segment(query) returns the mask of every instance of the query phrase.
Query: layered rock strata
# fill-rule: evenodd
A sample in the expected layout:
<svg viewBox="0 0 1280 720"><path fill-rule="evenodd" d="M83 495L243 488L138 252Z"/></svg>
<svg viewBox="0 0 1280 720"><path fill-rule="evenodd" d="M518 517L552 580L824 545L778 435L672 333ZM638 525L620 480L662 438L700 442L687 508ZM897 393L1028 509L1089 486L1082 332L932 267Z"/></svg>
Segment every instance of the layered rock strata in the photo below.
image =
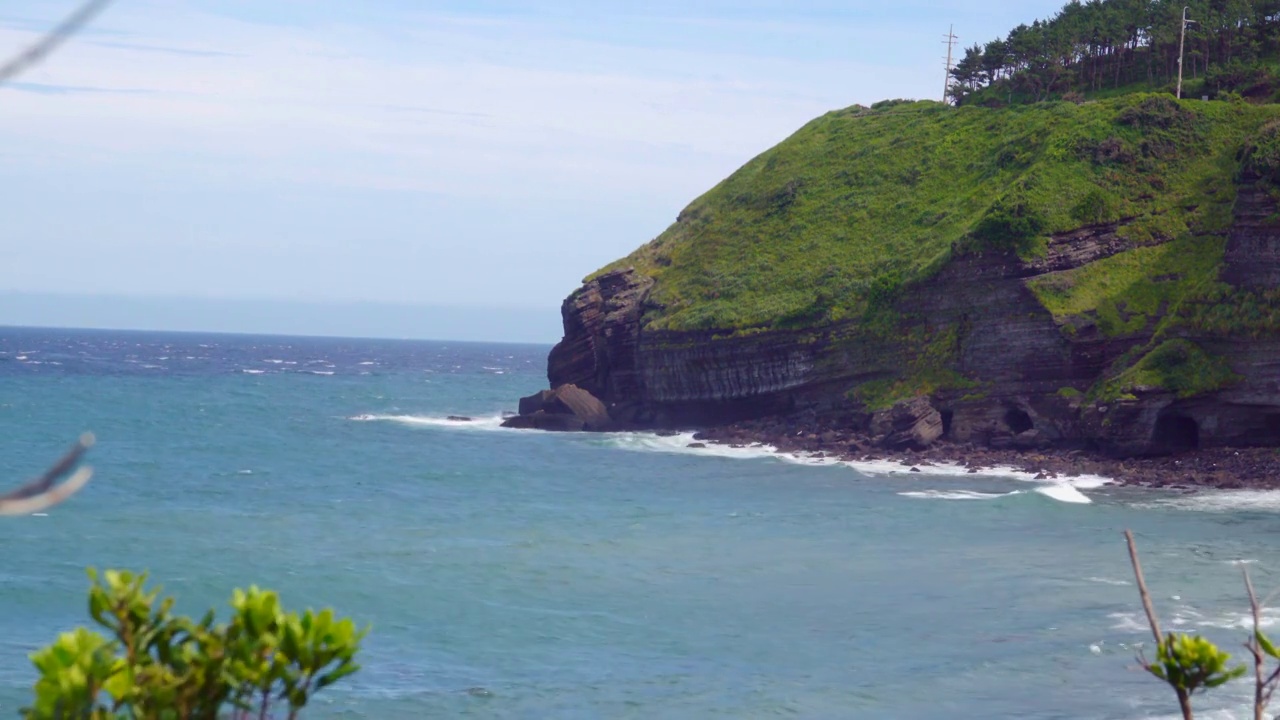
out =
<svg viewBox="0 0 1280 720"><path fill-rule="evenodd" d="M997 448L1084 448L1118 456L1155 455L1202 447L1280 445L1280 343L1266 338L1181 333L1228 363L1238 379L1223 390L1187 398L1159 388L1140 389L1122 399L1101 403L1085 395L1129 351L1151 341L1151 332L1108 337L1087 321L1067 333L1027 287L1031 279L1068 271L1133 248L1112 223L1052 236L1040 257L1025 261L1012 254L955 255L938 275L907 293L894 308L901 325L893 332L875 332L852 321L798 330L767 330L747 335L652 330L644 327L654 280L632 269L615 270L590 280L563 303L564 338L549 355L548 376L552 388L573 386L601 400L608 416L607 427L695 428L769 417L805 417L829 427L870 433L890 447L920 448L938 439ZM1220 279L1241 288L1264 289L1280 287L1280 227L1273 223L1276 202L1265 191L1246 183L1239 192ZM936 390L875 413L859 400L860 389L905 376L926 347L946 358L943 369L967 381L962 386Z"/></svg>

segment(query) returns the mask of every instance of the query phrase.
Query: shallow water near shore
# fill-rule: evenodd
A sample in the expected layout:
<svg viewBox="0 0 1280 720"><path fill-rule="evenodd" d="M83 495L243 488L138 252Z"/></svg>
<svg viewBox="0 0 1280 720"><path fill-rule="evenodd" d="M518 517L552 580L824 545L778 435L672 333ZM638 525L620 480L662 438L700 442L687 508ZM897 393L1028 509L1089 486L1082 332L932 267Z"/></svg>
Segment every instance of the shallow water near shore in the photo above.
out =
<svg viewBox="0 0 1280 720"><path fill-rule="evenodd" d="M438 343L3 329L0 336L0 470L12 483L34 473L86 428L100 437L90 459L98 474L83 493L44 515L0 521L5 560L0 574L0 713L14 712L27 700L34 675L26 653L85 620L85 566L149 569L190 613L225 604L231 588L256 583L278 589L289 606L331 606L372 626L359 675L318 697L307 717L403 719L436 715L511 718L663 717L1142 718L1175 716L1172 694L1134 668L1135 647L1149 642L1120 533L1135 530L1157 606L1169 629L1198 630L1236 650L1244 638L1247 616L1239 570L1245 562L1264 593L1280 586L1273 547L1280 528L1280 495L1262 492L1175 494L1080 481L1053 484L1017 477L869 467L776 456L766 448L688 448L688 438L638 434L560 435L499 429L501 413L544 384L545 347ZM1206 718L1244 717L1249 685L1237 683L1200 700Z"/></svg>

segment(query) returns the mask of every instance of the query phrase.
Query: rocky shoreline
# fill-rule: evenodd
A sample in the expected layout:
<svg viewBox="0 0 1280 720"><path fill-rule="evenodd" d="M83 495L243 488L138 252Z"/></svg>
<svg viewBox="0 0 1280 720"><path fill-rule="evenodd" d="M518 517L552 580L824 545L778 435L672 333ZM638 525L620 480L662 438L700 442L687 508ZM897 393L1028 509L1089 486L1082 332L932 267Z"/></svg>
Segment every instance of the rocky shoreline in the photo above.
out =
<svg viewBox="0 0 1280 720"><path fill-rule="evenodd" d="M1280 489L1280 450L1273 448L1221 448L1193 450L1167 456L1115 459L1082 449L999 449L941 440L923 449L890 450L878 445L872 437L847 430L835 430L774 420L758 420L699 430L694 435L695 443L713 443L739 447L767 444L782 453L807 453L849 462L891 461L901 463L905 470L939 464L958 464L974 474L996 468L1012 468L1044 479L1069 478L1087 475L1106 477L1121 485L1188 491L1202 489Z"/></svg>

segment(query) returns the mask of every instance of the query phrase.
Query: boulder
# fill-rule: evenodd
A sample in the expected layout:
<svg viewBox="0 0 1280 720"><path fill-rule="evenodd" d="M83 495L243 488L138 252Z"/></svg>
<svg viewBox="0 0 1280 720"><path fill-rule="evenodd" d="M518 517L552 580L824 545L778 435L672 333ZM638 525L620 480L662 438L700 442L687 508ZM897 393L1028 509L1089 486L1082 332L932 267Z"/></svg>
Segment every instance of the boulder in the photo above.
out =
<svg viewBox="0 0 1280 720"><path fill-rule="evenodd" d="M546 390L520 399L519 415L504 419L503 427L557 431L601 431L609 429L613 424L605 405L589 392L572 384L565 384L551 390Z"/></svg>
<svg viewBox="0 0 1280 720"><path fill-rule="evenodd" d="M543 390L530 396L523 397L519 400L518 409L518 415L532 415L539 411L545 410L548 404L554 395L553 390Z"/></svg>
<svg viewBox="0 0 1280 720"><path fill-rule="evenodd" d="M582 419L589 430L603 430L608 428L611 423L609 414L603 403L589 392L572 384L568 384L560 386L552 391L553 397L544 409L548 412L559 412L574 415Z"/></svg>
<svg viewBox="0 0 1280 720"><path fill-rule="evenodd" d="M557 432L579 432L587 429L583 420L571 414L551 413L540 410L534 413L518 415L507 419L502 423L502 427L517 429L533 429Z"/></svg>
<svg viewBox="0 0 1280 720"><path fill-rule="evenodd" d="M918 397L911 400L900 402L889 409L877 412L873 416L871 422L872 433L878 437L880 444L887 448L898 450L909 449L925 449L943 435L943 424L941 415L925 397Z"/></svg>

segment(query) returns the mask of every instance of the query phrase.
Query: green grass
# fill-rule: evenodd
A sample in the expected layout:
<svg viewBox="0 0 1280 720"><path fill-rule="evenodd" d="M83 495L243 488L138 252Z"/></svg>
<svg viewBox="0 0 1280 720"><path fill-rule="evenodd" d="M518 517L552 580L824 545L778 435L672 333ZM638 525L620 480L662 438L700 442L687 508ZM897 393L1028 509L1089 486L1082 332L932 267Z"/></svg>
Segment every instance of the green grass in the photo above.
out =
<svg viewBox="0 0 1280 720"><path fill-rule="evenodd" d="M1096 314L1109 333L1134 332L1157 311L1211 272L1221 257L1221 235L1230 224L1239 149L1262 125L1280 116L1280 107L1221 102L1177 101L1162 95L1134 95L1079 105L1061 102L999 108L951 107L934 102L906 102L827 113L752 161L688 206L667 232L604 270L633 266L657 280L644 321L649 329L749 332L763 328L813 327L844 320L877 321L889 333L897 324L884 313L904 293L945 266L955 254L1011 250L1030 257L1044 251L1045 236L1093 223L1124 220L1127 237L1144 248L1037 287L1037 295L1057 317ZM1161 264L1158 273L1143 265L1147 260Z"/></svg>
<svg viewBox="0 0 1280 720"><path fill-rule="evenodd" d="M1069 335L1087 323L1096 324L1100 332L1111 337L1150 334L1153 323L1165 315L1168 309L1197 289L1214 280L1223 255L1224 239L1218 236L1186 236L1157 246L1141 247L1068 271L1041 276L1029 281L1028 286Z"/></svg>
<svg viewBox="0 0 1280 720"><path fill-rule="evenodd" d="M1220 389L1236 381L1237 377L1225 362L1210 355L1194 343L1183 339L1166 340L1143 356L1130 367L1114 377L1101 383L1094 391L1094 398L1108 401L1133 397L1134 392L1144 389L1156 389L1173 392L1180 398L1186 398Z"/></svg>

